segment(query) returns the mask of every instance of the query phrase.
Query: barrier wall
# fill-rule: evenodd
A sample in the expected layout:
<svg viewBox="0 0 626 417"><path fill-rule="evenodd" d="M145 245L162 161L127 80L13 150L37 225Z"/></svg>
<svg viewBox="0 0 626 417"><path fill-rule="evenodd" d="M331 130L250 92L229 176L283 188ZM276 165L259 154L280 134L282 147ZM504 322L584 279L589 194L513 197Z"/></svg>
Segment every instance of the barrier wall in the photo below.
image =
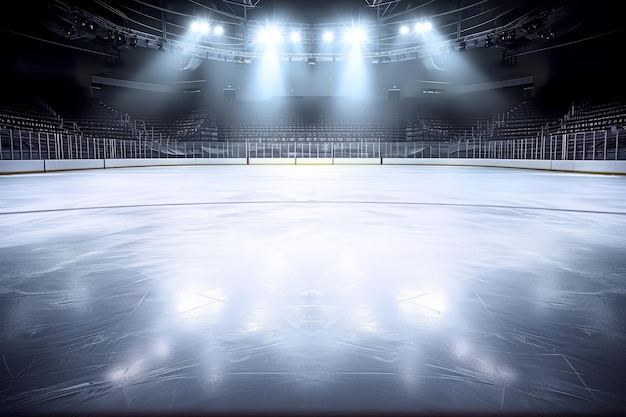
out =
<svg viewBox="0 0 626 417"><path fill-rule="evenodd" d="M194 164L197 165L246 165L247 163L246 158L194 158Z"/></svg>
<svg viewBox="0 0 626 417"><path fill-rule="evenodd" d="M32 173L87 169L188 165L257 165L309 165L313 164L326 165L381 165L381 158L252 158L248 161L244 158L147 158L145 159L127 159L53 160L0 160L0 174ZM382 158L382 165L427 165L450 166L482 166L487 167L531 169L576 172L611 174L626 174L626 161L581 161L555 160L487 159L407 158Z"/></svg>
<svg viewBox="0 0 626 417"><path fill-rule="evenodd" d="M333 163L333 158L297 158L296 160L296 164L299 165L332 165Z"/></svg>
<svg viewBox="0 0 626 417"><path fill-rule="evenodd" d="M338 165L381 165L381 158L375 158L333 158L333 164Z"/></svg>
<svg viewBox="0 0 626 417"><path fill-rule="evenodd" d="M293 156L289 158L249 158L249 165L296 165L296 160Z"/></svg>
<svg viewBox="0 0 626 417"><path fill-rule="evenodd" d="M104 159L104 168L138 167L159 166L189 165L193 165L194 158L135 158L131 159Z"/></svg>
<svg viewBox="0 0 626 417"><path fill-rule="evenodd" d="M453 166L477 166L494 167L511 168L534 169L540 169L551 170L551 160L529 160L507 159L487 159L483 158L471 159L459 158L461 159L435 158L383 158L383 164L388 165L430 165Z"/></svg>
<svg viewBox="0 0 626 417"><path fill-rule="evenodd" d="M29 173L40 172L44 172L44 160L0 160L0 173L3 174Z"/></svg>
<svg viewBox="0 0 626 417"><path fill-rule="evenodd" d="M104 168L135 167L160 166L198 165L246 165L246 158L146 158L144 159L108 159L104 160Z"/></svg>
<svg viewBox="0 0 626 417"><path fill-rule="evenodd" d="M458 159L432 158L383 158L383 164L388 165L428 165L451 166L480 166L489 167L512 168L547 170L577 172L616 174L626 174L626 161L583 161L553 160L493 159L466 159L462 158Z"/></svg>
<svg viewBox="0 0 626 417"><path fill-rule="evenodd" d="M44 171L48 172L57 171L75 170L88 169L103 169L105 160L100 159L78 159L74 160L44 160Z"/></svg>

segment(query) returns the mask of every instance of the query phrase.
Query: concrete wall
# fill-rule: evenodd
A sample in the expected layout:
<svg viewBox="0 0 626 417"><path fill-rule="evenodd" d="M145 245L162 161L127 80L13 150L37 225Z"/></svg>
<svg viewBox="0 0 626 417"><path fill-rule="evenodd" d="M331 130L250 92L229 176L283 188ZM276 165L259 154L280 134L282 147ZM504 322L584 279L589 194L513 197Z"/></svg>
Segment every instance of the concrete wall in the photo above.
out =
<svg viewBox="0 0 626 417"><path fill-rule="evenodd" d="M43 160L0 160L0 174L32 173L70 170L135 167L186 165L245 165L248 161L244 158L147 158L145 159ZM576 172L611 174L626 174L626 161L560 161L538 160L504 160L482 159L408 158L385 158L381 161L385 165L427 165L450 166L476 166L531 169ZM249 158L249 165L308 165L312 164L327 165L380 165L381 158Z"/></svg>

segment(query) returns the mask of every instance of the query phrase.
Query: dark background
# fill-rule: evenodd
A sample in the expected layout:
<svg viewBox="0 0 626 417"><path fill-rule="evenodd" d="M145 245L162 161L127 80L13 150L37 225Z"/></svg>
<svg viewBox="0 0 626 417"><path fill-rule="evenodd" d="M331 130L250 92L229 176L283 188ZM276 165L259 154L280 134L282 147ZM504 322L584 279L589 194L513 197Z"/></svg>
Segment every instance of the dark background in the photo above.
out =
<svg viewBox="0 0 626 417"><path fill-rule="evenodd" d="M399 89L403 101L442 104L468 110L481 106L486 110L499 109L519 99L531 89L533 95L547 103L560 104L591 99L609 100L623 98L624 90L621 59L624 34L619 3L606 1L566 1L568 15L560 23L563 34L552 40L516 45L516 61L511 66L502 60L507 48L470 48L462 52L453 51L446 71L436 71L429 59L415 59L370 67L370 96L375 100L386 100L390 87ZM114 58L92 41L71 41L51 32L41 23L50 19L50 3L43 1L12 2L12 8L2 14L3 51L1 64L3 69L2 86L5 96L42 95L55 106L70 107L80 103L81 99L94 93L91 75L99 74L118 79L167 84L188 82L198 90L194 94L174 93L161 93L114 87L102 87L97 93L119 107L158 107L176 102L194 107L217 105L222 99L226 88L235 88L238 101L255 100L255 83L259 82L257 64L241 65L215 60L205 60L194 71L180 72L181 57L172 52L143 48L118 50ZM328 21L350 14L353 19L373 13L364 0L310 1L279 1L261 0L255 9L249 11L248 19L272 19L278 16L290 16L294 21L312 23ZM312 97L337 97L344 62L319 62L314 67L302 62L280 62L285 96ZM443 94L435 98L422 94L425 86L439 85L446 92L446 85L473 85L518 79L533 76L533 84L507 88L486 88L476 93L460 94ZM180 0L159 2L163 8L191 13L194 2ZM422 2L436 5L439 13L458 8L467 2ZM81 7L95 7L99 3L91 1L74 2ZM527 7L536 7L542 2L512 2ZM414 7L417 2L400 2L399 9ZM143 2L124 2L126 8L139 7ZM454 32L450 22L445 30ZM106 2L113 5L123 2Z"/></svg>

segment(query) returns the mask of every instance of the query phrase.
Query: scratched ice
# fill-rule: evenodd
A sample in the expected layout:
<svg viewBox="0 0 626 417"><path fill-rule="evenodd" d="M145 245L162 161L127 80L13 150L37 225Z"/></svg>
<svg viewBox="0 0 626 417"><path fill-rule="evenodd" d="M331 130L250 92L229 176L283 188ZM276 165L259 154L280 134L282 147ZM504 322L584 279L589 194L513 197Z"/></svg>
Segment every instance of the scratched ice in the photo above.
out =
<svg viewBox="0 0 626 417"><path fill-rule="evenodd" d="M458 167L225 166L125 169L0 177L0 388L2 413L121 412L365 411L386 412L539 412L543 413L626 412L626 177Z"/></svg>

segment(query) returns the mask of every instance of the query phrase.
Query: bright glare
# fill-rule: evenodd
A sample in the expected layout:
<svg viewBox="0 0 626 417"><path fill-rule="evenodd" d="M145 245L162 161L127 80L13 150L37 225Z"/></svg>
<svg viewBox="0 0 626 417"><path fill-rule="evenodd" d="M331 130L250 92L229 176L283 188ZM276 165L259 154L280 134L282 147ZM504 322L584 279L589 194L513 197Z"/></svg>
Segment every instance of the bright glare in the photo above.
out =
<svg viewBox="0 0 626 417"><path fill-rule="evenodd" d="M440 317L446 313L447 309L447 304L444 291L440 289L426 291L415 289L404 289L399 295L399 306L402 312L409 316L413 316L436 317L434 318Z"/></svg>
<svg viewBox="0 0 626 417"><path fill-rule="evenodd" d="M214 33L217 35L221 35L225 32L224 31L223 27L219 25L214 28Z"/></svg>
<svg viewBox="0 0 626 417"><path fill-rule="evenodd" d="M279 43L282 39L282 34L279 28L273 27L266 27L259 32L258 39L259 41L270 44L274 44Z"/></svg>
<svg viewBox="0 0 626 417"><path fill-rule="evenodd" d="M334 34L332 32L328 31L326 31L323 35L323 40L326 42L332 42L334 38Z"/></svg>
<svg viewBox="0 0 626 417"><path fill-rule="evenodd" d="M345 38L347 42L355 44L356 43L360 43L365 41L366 39L366 35L365 31L361 28L357 27L354 27L346 31L346 36Z"/></svg>
<svg viewBox="0 0 626 417"><path fill-rule="evenodd" d="M296 31L292 31L290 37L291 42L296 43L300 42L301 38L300 32Z"/></svg>
<svg viewBox="0 0 626 417"><path fill-rule="evenodd" d="M223 306L223 299L224 295L222 289L204 289L200 290L179 290L177 296L177 310L180 315L186 317L195 317L205 315L211 316L220 310Z"/></svg>
<svg viewBox="0 0 626 417"><path fill-rule="evenodd" d="M430 22L426 21L427 22L418 22L415 26L415 32L419 33L423 33L428 32L431 30L432 30L432 25Z"/></svg>
<svg viewBox="0 0 626 417"><path fill-rule="evenodd" d="M405 25L403 25L402 27L401 25L400 32L402 34L408 34L409 32L409 27Z"/></svg>
<svg viewBox="0 0 626 417"><path fill-rule="evenodd" d="M196 33L205 34L209 32L210 28L209 24L205 21L194 21L191 26L191 30Z"/></svg>

